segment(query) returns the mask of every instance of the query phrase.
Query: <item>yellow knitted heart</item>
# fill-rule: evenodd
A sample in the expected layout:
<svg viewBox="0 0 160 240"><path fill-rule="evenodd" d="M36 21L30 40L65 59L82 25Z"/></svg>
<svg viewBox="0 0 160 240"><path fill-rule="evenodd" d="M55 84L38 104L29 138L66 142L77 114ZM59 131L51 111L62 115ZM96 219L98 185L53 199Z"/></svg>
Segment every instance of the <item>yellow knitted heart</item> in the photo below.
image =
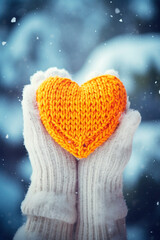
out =
<svg viewBox="0 0 160 240"><path fill-rule="evenodd" d="M127 99L126 91L121 81L117 77L110 75L104 75L93 78L80 86L75 82L69 79L56 76L57 77L50 77L41 84L37 91L37 101L41 119L46 129L53 139L65 149L78 158L85 158L99 146L109 138L115 130L119 122L120 115L125 110Z"/></svg>

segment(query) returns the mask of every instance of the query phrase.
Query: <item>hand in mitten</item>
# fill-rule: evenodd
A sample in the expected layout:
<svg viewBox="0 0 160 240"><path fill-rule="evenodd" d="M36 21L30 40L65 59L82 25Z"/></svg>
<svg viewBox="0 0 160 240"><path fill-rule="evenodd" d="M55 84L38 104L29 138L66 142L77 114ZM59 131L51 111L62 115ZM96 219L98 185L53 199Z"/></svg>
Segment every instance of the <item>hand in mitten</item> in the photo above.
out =
<svg viewBox="0 0 160 240"><path fill-rule="evenodd" d="M129 109L127 109L125 113L122 114L119 125L116 130L105 143L104 143L86 158L79 160L78 165L78 194L79 198L78 203L78 220L76 232L76 239L83 240L90 240L94 239L101 240L122 240L126 239L125 218L127 214L127 208L123 196L123 189L122 174L125 167L131 156L133 136L141 120L139 112Z"/></svg>
<svg viewBox="0 0 160 240"><path fill-rule="evenodd" d="M27 239L31 240L36 239L40 240L59 239L73 239L73 227L76 220L76 211L75 207L76 201L75 191L76 183L76 162L74 156L72 155L55 142L47 132L40 119L39 113L36 100L36 91L39 85L48 77L57 75L63 77L68 77L68 73L63 70L59 70L55 68L51 68L44 72L39 72L33 75L30 85L25 86L23 93L23 99L22 103L24 123L24 143L29 155L33 172L31 178L31 183L25 198L21 205L22 213L27 216L27 221L17 232L14 238L16 240L23 240Z"/></svg>

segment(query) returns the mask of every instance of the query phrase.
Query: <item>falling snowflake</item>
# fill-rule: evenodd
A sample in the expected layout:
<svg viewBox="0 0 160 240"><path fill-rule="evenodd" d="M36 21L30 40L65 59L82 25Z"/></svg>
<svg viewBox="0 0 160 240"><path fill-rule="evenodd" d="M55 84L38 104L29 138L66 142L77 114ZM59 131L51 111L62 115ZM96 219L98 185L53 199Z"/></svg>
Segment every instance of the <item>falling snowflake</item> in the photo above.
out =
<svg viewBox="0 0 160 240"><path fill-rule="evenodd" d="M11 23L15 23L16 22L16 18L14 16L11 20Z"/></svg>
<svg viewBox="0 0 160 240"><path fill-rule="evenodd" d="M7 140L9 137L8 133L5 137Z"/></svg>
<svg viewBox="0 0 160 240"><path fill-rule="evenodd" d="M7 42L3 41L2 42L2 46L6 45Z"/></svg>
<svg viewBox="0 0 160 240"><path fill-rule="evenodd" d="M119 22L123 22L123 20L121 19L119 19Z"/></svg>
<svg viewBox="0 0 160 240"><path fill-rule="evenodd" d="M120 13L120 9L119 8L115 8L115 13L118 14Z"/></svg>

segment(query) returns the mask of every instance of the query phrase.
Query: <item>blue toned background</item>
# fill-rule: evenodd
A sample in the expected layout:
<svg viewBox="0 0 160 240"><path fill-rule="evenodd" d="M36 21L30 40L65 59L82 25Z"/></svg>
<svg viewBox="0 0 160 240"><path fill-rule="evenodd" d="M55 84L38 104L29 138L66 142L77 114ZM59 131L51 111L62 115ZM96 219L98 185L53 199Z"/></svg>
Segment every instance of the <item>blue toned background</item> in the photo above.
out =
<svg viewBox="0 0 160 240"><path fill-rule="evenodd" d="M103 74L108 69L113 68L118 71L130 97L131 107L139 110L142 116L142 122L135 135L132 156L125 170L124 177L124 194L129 210L127 218L127 231L129 240L160 239L160 110L160 0L154 0L83 0L79 1L69 0L27 0L0 0L0 240L11 240L15 232L25 219L21 216L20 205L25 196L30 182L31 168L27 154L23 144L22 130L23 126L21 104L23 86L29 83L30 76L38 70L45 70L50 67L66 68L77 82L81 83L89 78L95 71Z"/></svg>

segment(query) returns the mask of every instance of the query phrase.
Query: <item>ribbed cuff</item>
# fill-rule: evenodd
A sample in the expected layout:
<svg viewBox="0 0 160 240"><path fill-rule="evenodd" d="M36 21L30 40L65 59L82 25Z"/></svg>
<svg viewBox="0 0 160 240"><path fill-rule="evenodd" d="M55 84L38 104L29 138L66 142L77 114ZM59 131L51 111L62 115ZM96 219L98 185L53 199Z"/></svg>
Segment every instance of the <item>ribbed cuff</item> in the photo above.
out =
<svg viewBox="0 0 160 240"><path fill-rule="evenodd" d="M60 240L70 240L74 239L73 232L73 230L74 224L69 224L65 222L61 221L44 218L45 217L28 216L27 219L26 223L19 229L18 230L15 235L13 240Z"/></svg>
<svg viewBox="0 0 160 240"><path fill-rule="evenodd" d="M76 205L76 195L71 193L67 195L62 194L58 194L51 192L39 191L41 192L33 193L28 191L28 192L24 200L21 205L21 209L23 214L26 215L38 216L56 220L63 221L67 223L74 224L76 221L76 216L77 218L75 203Z"/></svg>
<svg viewBox="0 0 160 240"><path fill-rule="evenodd" d="M103 224L99 225L95 225L91 223L85 223L81 221L80 222L78 218L78 221L76 229L76 240L94 240L92 239L101 240L127 240L126 229L126 225L125 218L121 219L120 219Z"/></svg>

